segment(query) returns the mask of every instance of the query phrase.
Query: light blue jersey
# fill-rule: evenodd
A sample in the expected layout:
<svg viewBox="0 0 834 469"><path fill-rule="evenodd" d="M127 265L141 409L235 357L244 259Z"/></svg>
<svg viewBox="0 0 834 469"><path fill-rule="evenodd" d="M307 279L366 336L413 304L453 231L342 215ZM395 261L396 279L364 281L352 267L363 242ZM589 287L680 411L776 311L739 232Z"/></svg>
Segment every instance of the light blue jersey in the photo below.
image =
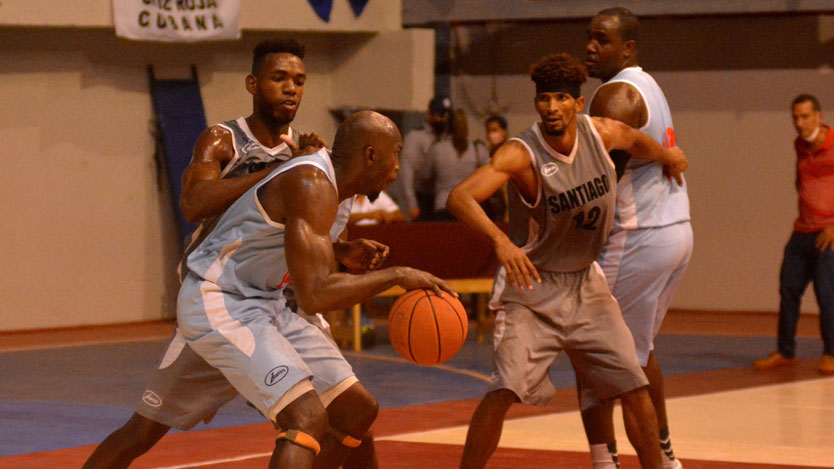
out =
<svg viewBox="0 0 834 469"><path fill-rule="evenodd" d="M618 184L617 195L617 208L613 231L666 226L690 220L690 208L685 181L683 186L678 186L676 181L667 179L663 174L663 168L661 164L636 158L631 158ZM638 66L624 68L605 84L620 82L630 84L641 94L648 110L647 123L640 129L665 147L675 146L674 126L666 99L662 91L653 78Z"/></svg>
<svg viewBox="0 0 834 469"><path fill-rule="evenodd" d="M676 181L667 179L663 174L662 164L631 158L617 186L617 208L614 226L598 259L610 288L620 307L625 321L631 331L641 366L646 366L656 336L691 256L693 242L686 185L678 186ZM637 66L623 69L606 83L621 82L630 84L641 94L648 110L647 123L640 129L667 148L675 145L674 126L664 94L652 77Z"/></svg>
<svg viewBox="0 0 834 469"><path fill-rule="evenodd" d="M284 299L283 291L289 283L289 277L284 250L284 226L270 219L264 210L257 195L260 188L277 176L301 165L312 165L322 170L336 187L335 177L328 151L324 149L314 154L297 158L280 166L260 182L251 188L228 209L211 232L187 258L188 269L201 278L217 285L222 291L250 298ZM333 241L345 228L352 199L348 199L340 205L339 216L330 231Z"/></svg>
<svg viewBox="0 0 834 469"><path fill-rule="evenodd" d="M315 390L325 406L357 380L351 368L332 341L319 329L292 311L287 304L291 284L286 262L284 225L269 218L259 199L260 189L277 176L300 166L312 166L324 172L336 190L335 174L327 149L322 149L317 153L287 161L246 192L222 215L214 228L187 258L188 274L183 281L178 298L178 315L179 329L190 348L211 366L220 370L229 383L264 415L274 421L284 407L309 390ZM351 199L340 205L340 213L331 231L331 238L344 229L347 215L342 215L342 207L347 206L348 215Z"/></svg>

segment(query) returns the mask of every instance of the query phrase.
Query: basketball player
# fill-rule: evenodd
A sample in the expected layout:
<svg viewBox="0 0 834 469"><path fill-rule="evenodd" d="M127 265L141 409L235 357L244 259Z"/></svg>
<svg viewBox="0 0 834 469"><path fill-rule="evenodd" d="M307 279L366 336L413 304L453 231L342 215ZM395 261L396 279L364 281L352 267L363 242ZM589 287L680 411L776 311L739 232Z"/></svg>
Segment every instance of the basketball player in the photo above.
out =
<svg viewBox="0 0 834 469"><path fill-rule="evenodd" d="M408 289L431 288L438 294L455 294L444 282L428 273L409 268L395 267L357 275L338 272L330 233L334 223L346 223L337 219L340 202L361 193L372 199L396 178L402 141L399 131L391 120L373 111L363 111L350 116L337 131L331 154L326 148L280 166L240 197L221 217L216 226L187 258L187 273L180 290L177 307L179 327L189 346L211 365L219 369L236 390L280 428L269 467L277 468L312 468L315 455L317 468L340 468L350 446L357 445L377 415L378 404L357 379L334 343L319 329L299 317L289 307L283 291L291 281L300 307L306 311L326 311L344 309L396 285Z"/></svg>
<svg viewBox="0 0 834 469"><path fill-rule="evenodd" d="M319 148L325 143L315 134L301 135L290 126L300 104L307 75L303 63L305 47L292 39L272 39L258 44L254 51L252 72L246 79L246 88L253 97L253 113L248 117L222 123L209 128L202 133L195 146L194 157L185 172L181 205L186 218L193 222L205 219L192 236L192 248L204 237L222 213L242 194L271 171L270 167L287 160L302 149ZM125 467L156 444L173 427L186 431L201 421L210 421L218 409L238 395L219 371L210 366L190 349L177 331L157 370L152 377L133 415L126 424L107 437L85 463L85 468L108 468ZM353 268L376 268L388 250L381 245L338 242L339 258ZM367 437L361 448L366 461L374 461L373 440ZM375 466L364 461L359 467ZM350 210L349 203L344 209L346 217ZM317 316L320 327L326 324Z"/></svg>
<svg viewBox="0 0 834 469"><path fill-rule="evenodd" d="M634 339L639 361L649 381L649 392L658 420L664 467L670 469L682 467L672 451L664 397L663 376L654 355L653 342L690 259L693 241L686 184L678 185L664 176L662 164L633 157L627 163L618 184L617 203L613 227L598 260ZM589 41L586 50L586 63L589 75L601 79L603 83L592 97L589 108L590 115L616 119L642 131L667 148L675 145L674 126L664 94L653 78L638 66L638 20L628 9L618 7L604 10L593 17L588 28ZM613 402L608 402L601 406L588 408L582 414L595 468L604 469L618 467L613 421Z"/></svg>
<svg viewBox="0 0 834 469"><path fill-rule="evenodd" d="M492 159L457 186L449 197L448 208L458 219L490 237L501 265L497 274L490 308L496 310L494 369L490 389L477 408L469 426L461 468L482 468L498 444L506 412L514 401L544 406L556 392L547 372L559 351L565 350L583 385L584 405L621 398L627 432L644 468L661 468L656 417L646 387L648 383L638 362L632 337L596 261L614 219L616 179L615 166L607 151L624 150L664 165L677 180L687 165L684 154L677 147L666 149L645 134L618 121L578 114L585 103L579 88L586 79L585 66L568 54L546 56L531 68L531 77L536 86L534 105L542 120L501 146ZM510 237L488 219L478 204L510 181Z"/></svg>

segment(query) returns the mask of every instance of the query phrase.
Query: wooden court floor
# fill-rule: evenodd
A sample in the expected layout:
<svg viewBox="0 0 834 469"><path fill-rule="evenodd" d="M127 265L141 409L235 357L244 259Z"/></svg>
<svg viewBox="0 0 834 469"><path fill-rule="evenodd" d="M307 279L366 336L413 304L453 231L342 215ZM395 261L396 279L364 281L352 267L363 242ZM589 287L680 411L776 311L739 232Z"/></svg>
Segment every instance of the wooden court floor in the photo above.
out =
<svg viewBox="0 0 834 469"><path fill-rule="evenodd" d="M816 372L817 359L806 358L793 368L761 373L747 366L669 375L666 386L674 447L687 469L834 467L834 377L825 377ZM376 439L381 468L421 468L444 469L457 467L468 421L478 402L477 398L384 409L373 428ZM488 468L590 467L573 388L565 388L544 408L517 405L510 411L500 446ZM214 468L243 468L266 467L275 434L268 423L169 434L152 450L131 467L144 468L205 467ZM49 331L0 335L0 351L65 346L69 343L97 343L102 340L137 341L157 339L169 335L171 324L144 324L127 328L115 327L102 334L100 330ZM671 312L662 333L698 335L773 335L776 316L747 314ZM0 457L0 468L79 467L95 445ZM623 469L639 467L620 425L618 438ZM814 317L802 317L800 336L819 337Z"/></svg>

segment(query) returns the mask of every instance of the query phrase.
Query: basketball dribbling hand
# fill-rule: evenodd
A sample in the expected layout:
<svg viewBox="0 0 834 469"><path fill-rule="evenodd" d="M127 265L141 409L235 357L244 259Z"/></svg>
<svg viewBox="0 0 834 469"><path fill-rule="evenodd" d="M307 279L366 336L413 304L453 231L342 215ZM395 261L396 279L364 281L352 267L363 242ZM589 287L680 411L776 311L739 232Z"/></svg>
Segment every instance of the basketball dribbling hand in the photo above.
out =
<svg viewBox="0 0 834 469"><path fill-rule="evenodd" d="M531 291L533 287L532 279L537 283L541 284L541 279L537 270L530 260L522 250L507 239L495 245L496 255L500 263L505 269L507 278L510 284L521 289L526 288Z"/></svg>
<svg viewBox="0 0 834 469"><path fill-rule="evenodd" d="M288 145L292 152L292 158L312 154L327 146L323 139L313 132L308 134L301 134L299 138L299 144L296 144L289 135L283 134L279 137Z"/></svg>
<svg viewBox="0 0 834 469"><path fill-rule="evenodd" d="M399 280L398 284L406 290L411 290L421 288L431 289L439 296L443 296L444 291L456 298L459 296L446 282L427 272L408 267L394 267L398 271Z"/></svg>

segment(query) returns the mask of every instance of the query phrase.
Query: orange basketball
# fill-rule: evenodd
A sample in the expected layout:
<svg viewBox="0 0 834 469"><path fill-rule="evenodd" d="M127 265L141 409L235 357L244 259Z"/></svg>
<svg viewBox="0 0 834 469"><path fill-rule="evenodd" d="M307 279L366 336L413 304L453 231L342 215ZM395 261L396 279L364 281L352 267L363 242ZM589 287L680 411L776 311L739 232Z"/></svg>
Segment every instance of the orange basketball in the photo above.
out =
<svg viewBox="0 0 834 469"><path fill-rule="evenodd" d="M422 365L432 365L442 363L453 357L462 347L468 332L468 320L464 307L458 299L447 293L439 298L433 290L419 289L409 291L399 297L392 306L389 316L389 337L394 348L401 356L414 363Z"/></svg>

